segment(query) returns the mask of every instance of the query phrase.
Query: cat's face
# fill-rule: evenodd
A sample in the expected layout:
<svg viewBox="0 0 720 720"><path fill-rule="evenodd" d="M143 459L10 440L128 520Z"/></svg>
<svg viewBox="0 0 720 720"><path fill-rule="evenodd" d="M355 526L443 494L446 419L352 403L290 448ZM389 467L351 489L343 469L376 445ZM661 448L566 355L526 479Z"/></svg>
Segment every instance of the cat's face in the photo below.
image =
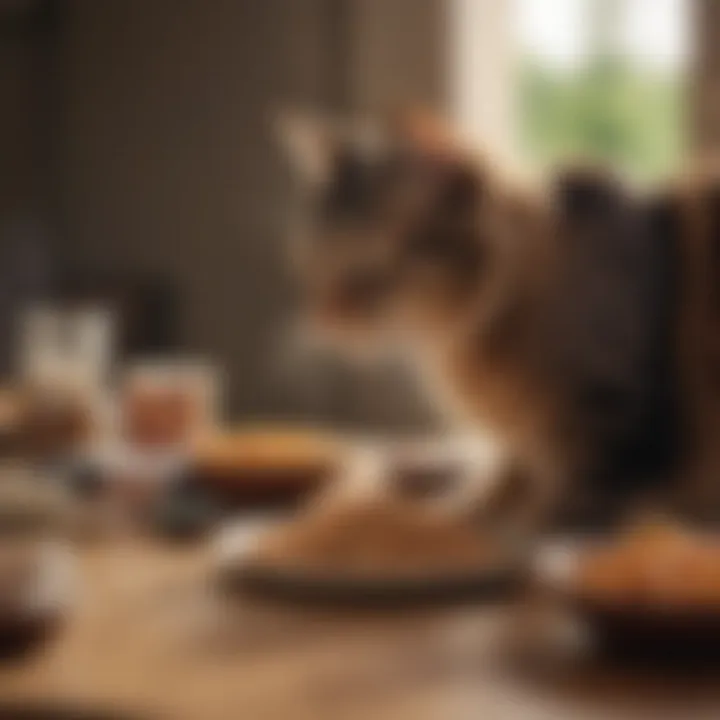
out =
<svg viewBox="0 0 720 720"><path fill-rule="evenodd" d="M297 116L286 120L282 133L303 178L304 202L292 246L294 264L302 287L306 307L316 327L342 339L372 340L382 336L396 338L404 332L446 324L476 300L495 258L494 236L481 214L483 178L472 162L436 138L413 129L396 125L357 132L334 130Z"/></svg>

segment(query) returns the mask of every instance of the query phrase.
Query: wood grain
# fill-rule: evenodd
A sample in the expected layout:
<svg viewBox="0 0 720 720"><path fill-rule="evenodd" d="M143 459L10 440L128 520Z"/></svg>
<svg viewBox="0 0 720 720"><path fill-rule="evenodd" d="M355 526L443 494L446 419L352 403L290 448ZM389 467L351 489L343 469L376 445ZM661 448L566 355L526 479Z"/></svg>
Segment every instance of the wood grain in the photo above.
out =
<svg viewBox="0 0 720 720"><path fill-rule="evenodd" d="M470 607L397 614L366 614L303 610L243 600L222 602L211 593L208 584L208 549L201 547L169 547L138 539L117 540L81 551L82 595L64 630L37 656L0 668L0 703L30 701L109 709L135 717L211 720L304 719L448 720L477 717L495 720L614 718L717 718L720 714L720 693L711 679L672 679L595 669L576 662L554 661L545 651L528 663L515 662L513 648L526 645L532 625L510 608Z"/></svg>

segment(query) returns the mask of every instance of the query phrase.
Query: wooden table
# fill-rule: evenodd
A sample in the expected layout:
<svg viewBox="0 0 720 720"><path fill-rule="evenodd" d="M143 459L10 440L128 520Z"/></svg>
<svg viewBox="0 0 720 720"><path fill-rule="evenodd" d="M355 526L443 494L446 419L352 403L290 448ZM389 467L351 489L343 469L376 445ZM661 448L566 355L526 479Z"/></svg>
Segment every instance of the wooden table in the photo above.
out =
<svg viewBox="0 0 720 720"><path fill-rule="evenodd" d="M213 595L208 584L208 550L202 547L177 548L129 538L80 551L81 598L72 616L59 635L37 655L0 668L0 701L22 704L45 702L48 707L92 708L120 712L122 717L165 717L180 720L286 719L441 720L476 718L487 720L686 719L720 718L720 692L714 678L668 679L595 669L547 655L520 664L510 649L528 629L515 609L482 607L382 614L323 612L278 607L245 600L226 604Z"/></svg>

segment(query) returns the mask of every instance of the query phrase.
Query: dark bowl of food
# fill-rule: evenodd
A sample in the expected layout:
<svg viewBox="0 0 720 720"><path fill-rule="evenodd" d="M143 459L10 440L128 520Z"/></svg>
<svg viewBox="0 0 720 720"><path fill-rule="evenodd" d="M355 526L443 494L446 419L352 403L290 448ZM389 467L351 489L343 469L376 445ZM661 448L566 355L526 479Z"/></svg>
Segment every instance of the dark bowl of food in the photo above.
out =
<svg viewBox="0 0 720 720"><path fill-rule="evenodd" d="M546 549L539 571L539 582L553 590L558 599L589 631L598 648L617 657L673 663L690 659L720 659L720 535L692 531L662 523L654 523L637 527L614 539L593 540L555 546Z"/></svg>
<svg viewBox="0 0 720 720"><path fill-rule="evenodd" d="M321 488L337 471L344 459L345 445L339 439L321 432L308 429L254 428L250 427L221 432L205 437L197 443L193 451L191 468L195 481L231 506L265 506L295 504Z"/></svg>

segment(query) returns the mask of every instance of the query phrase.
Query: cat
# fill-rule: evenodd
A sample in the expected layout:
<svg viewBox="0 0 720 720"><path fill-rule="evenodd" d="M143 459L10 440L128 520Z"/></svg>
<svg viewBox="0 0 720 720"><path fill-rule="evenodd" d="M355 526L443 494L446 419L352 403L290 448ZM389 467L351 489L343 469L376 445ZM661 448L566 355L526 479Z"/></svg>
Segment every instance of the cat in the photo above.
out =
<svg viewBox="0 0 720 720"><path fill-rule="evenodd" d="M298 114L285 115L279 125L281 139L304 180L305 220L292 246L295 269L304 291L305 310L324 334L343 348L391 344L404 346L439 407L458 424L492 439L494 449L475 487L474 507L488 517L506 507L503 521L527 532L545 526L566 504L599 508L605 500L644 489L637 479L669 476L675 448L673 368L667 299L673 286L671 263L655 262L655 255L665 257L652 230L653 212L608 173L582 168L566 171L551 184L533 185L508 177L485 157L474 155L440 121L421 113L406 113L369 126L341 126Z"/></svg>
<svg viewBox="0 0 720 720"><path fill-rule="evenodd" d="M695 168L656 194L653 202L654 232L672 251L674 262L678 269L678 302L674 311L675 345L679 349L677 366L681 398L682 444L683 449L682 482L679 491L682 507L688 510L695 518L717 520L720 504L720 331L720 174L717 167L706 164Z"/></svg>

